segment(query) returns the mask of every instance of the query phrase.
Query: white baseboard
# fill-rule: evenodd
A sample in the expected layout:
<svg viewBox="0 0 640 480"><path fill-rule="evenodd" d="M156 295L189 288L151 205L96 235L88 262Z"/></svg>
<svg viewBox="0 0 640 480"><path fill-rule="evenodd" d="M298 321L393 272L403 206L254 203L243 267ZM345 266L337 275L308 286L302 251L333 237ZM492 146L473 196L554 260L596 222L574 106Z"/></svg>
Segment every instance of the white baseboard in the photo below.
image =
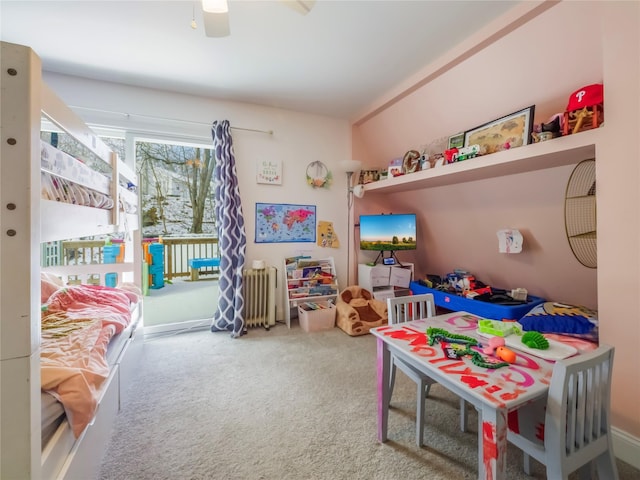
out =
<svg viewBox="0 0 640 480"><path fill-rule="evenodd" d="M212 320L210 319L205 319L191 320L177 323L165 324L144 327L144 335L147 336L160 335L170 333L181 333L197 329L210 328Z"/></svg>
<svg viewBox="0 0 640 480"><path fill-rule="evenodd" d="M617 428L612 427L612 440L615 456L621 460L631 465L635 468L640 469L640 438L635 437Z"/></svg>

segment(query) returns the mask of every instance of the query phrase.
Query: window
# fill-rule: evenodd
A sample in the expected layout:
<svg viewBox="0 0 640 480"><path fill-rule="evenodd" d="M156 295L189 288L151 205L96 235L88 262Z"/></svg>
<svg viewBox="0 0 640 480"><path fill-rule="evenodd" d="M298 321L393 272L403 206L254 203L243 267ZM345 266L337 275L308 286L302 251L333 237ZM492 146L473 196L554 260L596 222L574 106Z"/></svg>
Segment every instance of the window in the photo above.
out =
<svg viewBox="0 0 640 480"><path fill-rule="evenodd" d="M206 146L177 142L142 139L138 138L135 143L136 163L140 178L140 194L143 216L142 232L144 237L169 236L181 236L193 234L214 235L216 231L214 202L213 173L215 165L213 151Z"/></svg>

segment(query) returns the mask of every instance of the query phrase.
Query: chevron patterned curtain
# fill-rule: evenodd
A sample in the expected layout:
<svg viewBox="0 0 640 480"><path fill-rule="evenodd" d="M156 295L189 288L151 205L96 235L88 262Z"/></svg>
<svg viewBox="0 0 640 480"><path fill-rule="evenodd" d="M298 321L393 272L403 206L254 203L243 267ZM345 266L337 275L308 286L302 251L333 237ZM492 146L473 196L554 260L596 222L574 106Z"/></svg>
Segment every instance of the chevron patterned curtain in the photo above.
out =
<svg viewBox="0 0 640 480"><path fill-rule="evenodd" d="M216 164L214 172L215 198L215 209L218 232L220 259L219 300L217 309L214 315L211 328L211 332L230 331L233 338L239 337L246 332L243 311L244 300L242 290L242 273L245 261L246 239L245 226L236 169L232 138L230 134L230 125L228 120L213 122L212 133Z"/></svg>

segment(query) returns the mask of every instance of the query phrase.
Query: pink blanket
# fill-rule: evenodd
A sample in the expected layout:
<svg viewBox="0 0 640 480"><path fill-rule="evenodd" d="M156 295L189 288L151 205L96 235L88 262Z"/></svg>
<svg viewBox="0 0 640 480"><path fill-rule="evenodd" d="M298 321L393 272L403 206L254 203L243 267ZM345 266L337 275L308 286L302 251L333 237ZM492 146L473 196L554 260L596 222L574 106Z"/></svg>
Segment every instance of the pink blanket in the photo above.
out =
<svg viewBox="0 0 640 480"><path fill-rule="evenodd" d="M53 293L42 309L41 380L42 390L53 394L63 405L74 434L77 438L93 417L97 406L99 388L110 373L106 360L106 352L109 341L116 334L121 332L131 322L130 295L126 292L111 288L92 285L79 285L62 288Z"/></svg>

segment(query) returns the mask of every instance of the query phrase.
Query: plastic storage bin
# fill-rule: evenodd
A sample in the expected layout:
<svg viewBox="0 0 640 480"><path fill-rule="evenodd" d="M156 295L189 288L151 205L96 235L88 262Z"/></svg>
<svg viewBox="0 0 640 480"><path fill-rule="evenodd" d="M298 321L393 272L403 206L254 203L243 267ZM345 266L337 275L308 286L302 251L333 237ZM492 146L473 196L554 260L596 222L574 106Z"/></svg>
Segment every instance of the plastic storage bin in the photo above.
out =
<svg viewBox="0 0 640 480"><path fill-rule="evenodd" d="M106 286L115 288L117 286L118 278L117 273L109 273L105 274L105 284Z"/></svg>
<svg viewBox="0 0 640 480"><path fill-rule="evenodd" d="M160 243L153 243L148 245L147 250L150 257L150 262L148 268L149 274L148 278L149 288L154 289L164 288L164 244Z"/></svg>
<svg viewBox="0 0 640 480"><path fill-rule="evenodd" d="M316 302L306 302L298 305L298 317L301 328L306 332L312 332L332 329L335 325L336 311L335 305L327 301L320 301Z"/></svg>
<svg viewBox="0 0 640 480"><path fill-rule="evenodd" d="M415 294L432 293L437 306L453 311L464 311L488 319L518 321L537 305L545 302L545 299L529 295L526 304L512 306L502 305L475 300L423 286L419 283L414 281L410 285L410 290Z"/></svg>
<svg viewBox="0 0 640 480"><path fill-rule="evenodd" d="M121 246L113 244L111 245L105 245L103 248L103 258L104 263L117 263L121 250ZM122 249L122 250L124 254L124 249Z"/></svg>

